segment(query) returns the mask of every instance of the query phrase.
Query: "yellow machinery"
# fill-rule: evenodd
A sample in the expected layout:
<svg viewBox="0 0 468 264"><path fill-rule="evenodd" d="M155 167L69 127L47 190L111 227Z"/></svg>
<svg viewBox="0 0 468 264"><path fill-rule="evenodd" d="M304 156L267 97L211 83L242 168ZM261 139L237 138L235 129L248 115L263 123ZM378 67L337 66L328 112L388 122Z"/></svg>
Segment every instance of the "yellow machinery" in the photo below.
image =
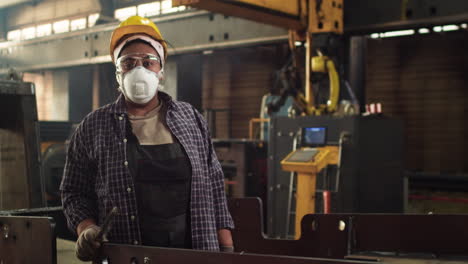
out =
<svg viewBox="0 0 468 264"><path fill-rule="evenodd" d="M326 33L343 34L343 0L296 0L292 1L276 0L173 0L172 3L174 7L182 5L187 5L193 7L227 15L245 18L251 20L284 28L289 29L289 43L290 49L294 52L296 48L295 45L296 41L304 42L306 50L305 65L305 94L302 92L297 93L295 97L296 103L306 115L321 115L325 113L333 113L337 108L340 86L338 75L333 60L323 55L319 52L318 56L313 56L312 51L312 34L321 33ZM311 72L320 72L329 74L330 84L330 97L326 104L315 105L315 101L311 85ZM296 60L294 66L298 65Z"/></svg>
<svg viewBox="0 0 468 264"><path fill-rule="evenodd" d="M317 51L317 56L313 55L312 45L313 35L318 33L343 34L343 0L296 0L292 1L276 0L172 0L173 6L185 5L231 16L240 17L259 22L289 29L289 46L293 54L296 52L296 42L304 43L305 50L305 83L304 92L300 91L294 94L296 105L307 115L316 115L329 114L336 111L339 97L340 83L335 65L332 59ZM298 174L297 183L296 212L295 225L295 237L300 238L300 221L304 215L315 212L315 188L317 173L330 164L337 164L339 148L335 146L326 146L315 148L303 148L293 151L281 162L283 170L294 172ZM324 104L316 105L311 84L311 76L312 72L328 73L330 84L329 100ZM301 65L299 56L294 56L292 66L297 69ZM319 134L323 136L323 130L319 129ZM324 137L322 144L326 143Z"/></svg>
<svg viewBox="0 0 468 264"><path fill-rule="evenodd" d="M315 212L315 203L316 183L317 173L329 165L336 164L338 163L339 149L337 146L324 146L326 147L310 148L309 147L301 148L292 152L280 162L283 170L297 173L296 207L295 228L295 239L300 239L301 219L307 214L311 214Z"/></svg>

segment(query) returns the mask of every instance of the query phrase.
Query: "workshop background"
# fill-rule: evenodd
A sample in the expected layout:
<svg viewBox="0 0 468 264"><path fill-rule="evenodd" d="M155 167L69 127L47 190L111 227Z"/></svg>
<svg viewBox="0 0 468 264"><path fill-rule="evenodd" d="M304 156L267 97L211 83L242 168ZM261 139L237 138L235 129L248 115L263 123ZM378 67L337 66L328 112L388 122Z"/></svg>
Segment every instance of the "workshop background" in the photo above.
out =
<svg viewBox="0 0 468 264"><path fill-rule="evenodd" d="M162 90L178 100L189 102L205 116L225 175L225 186L228 197L260 197L263 203L264 231L269 237L294 239L296 207L299 188L297 171L286 169L288 155L303 147L339 148L339 160L330 161L317 175L317 185L312 192L315 213L355 213L468 214L468 51L468 0L407 0L375 1L369 0L313 1L319 7L329 3L342 12L342 23L335 22L333 31L313 33L311 40L290 32L286 22L259 18L255 21L244 12L184 4L198 1L152 0L0 0L0 80L0 109L2 116L0 123L0 211L61 206L58 190L65 160L66 143L74 128L88 113L115 100L119 94L113 65L109 53L109 41L112 31L120 22L133 15L148 17L154 21L170 45ZM339 87L333 87L332 72L311 72L307 52L311 57L324 55L335 64ZM307 128L325 128L326 138L316 144L304 141ZM259 12L275 7L276 0L253 9ZM333 91L338 91L336 109L327 108L333 100ZM302 105L301 94L310 99L309 108ZM284 8L296 1L284 0L281 4ZM310 82L312 96L307 95L307 78ZM66 230L59 222L57 228Z"/></svg>

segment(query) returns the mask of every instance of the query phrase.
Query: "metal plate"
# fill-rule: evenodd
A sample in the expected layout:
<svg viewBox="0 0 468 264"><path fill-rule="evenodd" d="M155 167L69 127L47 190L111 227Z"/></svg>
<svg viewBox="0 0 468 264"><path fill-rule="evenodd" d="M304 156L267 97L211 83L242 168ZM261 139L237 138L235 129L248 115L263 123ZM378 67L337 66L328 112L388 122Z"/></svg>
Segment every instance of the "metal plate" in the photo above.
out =
<svg viewBox="0 0 468 264"><path fill-rule="evenodd" d="M324 214L306 215L301 222L302 234L300 240L286 240L268 239L264 236L260 200L254 198L229 200L230 211L234 218L236 228L233 232L233 237L236 250L252 253L287 255L292 256L343 258L347 255L363 252L391 252L400 254L423 253L433 256L442 257L451 256L468 257L468 244L463 241L468 241L468 215L412 215L390 214Z"/></svg>
<svg viewBox="0 0 468 264"><path fill-rule="evenodd" d="M13 81L0 81L0 111L2 114L2 119L0 123L0 188L0 210L7 210L25 208L32 208L45 206L40 171L40 156L38 132L37 111L36 101L34 89L34 84L30 83Z"/></svg>
<svg viewBox="0 0 468 264"><path fill-rule="evenodd" d="M468 250L468 245L462 241L468 241L468 229L465 225L468 221L468 215L397 215L335 214L325 215L321 214L305 216L302 221L302 237L298 240L282 240L265 238L263 231L261 203L258 198L246 198L242 199L231 199L228 204L236 226L233 232L233 239L237 253L221 253L204 251L137 246L110 244L104 245L102 255L110 263L192 263L256 263L346 263L343 259L351 254L356 259L363 252L367 253L374 251L410 254L415 253L420 256L431 256L432 261L441 257L464 259ZM368 260L380 259L378 257L369 257ZM416 257L412 260L422 259Z"/></svg>
<svg viewBox="0 0 468 264"><path fill-rule="evenodd" d="M39 217L1 216L0 219L0 263L16 264L17 263L47 263L56 264L56 241L54 231L54 225L51 221L51 218Z"/></svg>
<svg viewBox="0 0 468 264"><path fill-rule="evenodd" d="M342 231L338 230L339 221L348 219L339 215L329 215L327 219L322 219L316 215L307 215L302 221L302 237L298 240L276 239L267 239L264 233L261 201L257 198L245 198L243 199L233 199L229 201L229 209L233 217L235 224L235 228L233 231L233 238L236 250L250 253L283 255L290 256L342 258L347 254L348 235L346 230Z"/></svg>
<svg viewBox="0 0 468 264"><path fill-rule="evenodd" d="M162 16L153 20L158 26L165 38L170 43L168 54L173 55L208 50L219 49L279 42L285 42L287 38L287 30L238 18L221 15L198 10L192 10L171 15ZM53 68L95 64L111 62L109 51L109 41L112 31L119 25L110 23L83 30L54 35L20 42L8 42L0 43L0 74L6 73L9 68L13 67L19 71L27 71L48 69ZM45 52L37 52L39 50Z"/></svg>
<svg viewBox="0 0 468 264"><path fill-rule="evenodd" d="M117 264L140 263L148 264L155 263L171 264L176 263L205 264L211 264L228 263L232 264L236 263L249 264L317 264L350 263L369 263L367 262L326 259L319 259L281 256L263 255L239 253L223 253L203 251L176 249L161 248L137 246L129 246L113 244L108 244L103 246L102 254L107 261L102 263Z"/></svg>

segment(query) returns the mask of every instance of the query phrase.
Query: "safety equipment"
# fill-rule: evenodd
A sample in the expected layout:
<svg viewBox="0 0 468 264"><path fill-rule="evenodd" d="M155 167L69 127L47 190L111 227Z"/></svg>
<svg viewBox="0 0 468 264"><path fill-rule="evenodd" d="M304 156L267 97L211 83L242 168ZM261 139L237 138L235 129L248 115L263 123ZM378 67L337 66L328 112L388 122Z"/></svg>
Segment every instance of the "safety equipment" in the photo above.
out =
<svg viewBox="0 0 468 264"><path fill-rule="evenodd" d="M145 104L149 102L155 95L158 89L160 76L160 73L156 73L141 66L137 66L130 71L126 73L121 74L117 74L117 80L120 86L119 90L120 89L128 100L137 104Z"/></svg>
<svg viewBox="0 0 468 264"><path fill-rule="evenodd" d="M159 57L153 54L147 53L131 53L133 54L128 54L124 56L119 57L116 62L116 68L117 72L121 72L124 73L129 71L136 67L138 61L141 61L141 65L147 69L158 73L161 69L161 61Z"/></svg>
<svg viewBox="0 0 468 264"><path fill-rule="evenodd" d="M96 258L97 254L102 242L106 240L105 238L98 241L97 237L101 229L99 226L93 225L89 225L86 229L82 231L75 245L75 253L78 259L85 261L90 261Z"/></svg>
<svg viewBox="0 0 468 264"><path fill-rule="evenodd" d="M153 47L157 52L160 58L163 58L159 61L161 61L161 67L165 66L164 65L164 49L161 43L143 34L136 34L138 35L133 35L129 37L122 41L121 42L114 50L114 58L118 58L120 53L122 50L126 45L128 43L136 39L142 40L144 41Z"/></svg>
<svg viewBox="0 0 468 264"><path fill-rule="evenodd" d="M114 63L116 59L114 51L121 41L130 36L138 34L139 35L144 34L161 43L163 50L163 54L160 54L162 60L165 61L167 54L167 46L161 33L158 28L150 19L137 16L132 16L120 23L120 25L113 31L110 42L110 54Z"/></svg>

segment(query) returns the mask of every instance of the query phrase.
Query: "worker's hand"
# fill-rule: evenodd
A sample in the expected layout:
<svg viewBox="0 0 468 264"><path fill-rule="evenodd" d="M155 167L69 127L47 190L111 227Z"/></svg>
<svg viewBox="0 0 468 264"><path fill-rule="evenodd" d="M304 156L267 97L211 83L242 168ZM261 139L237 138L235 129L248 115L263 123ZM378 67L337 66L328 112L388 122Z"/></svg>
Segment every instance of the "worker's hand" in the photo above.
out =
<svg viewBox="0 0 468 264"><path fill-rule="evenodd" d="M221 252L234 252L234 248L233 243L231 231L228 229L220 229L218 230L217 230L219 246Z"/></svg>
<svg viewBox="0 0 468 264"><path fill-rule="evenodd" d="M99 241L96 239L98 234L101 229L99 226L92 224L88 226L82 231L76 243L76 257L82 261L89 261L94 260L97 256L98 251L102 244L102 242L106 240L105 238Z"/></svg>

